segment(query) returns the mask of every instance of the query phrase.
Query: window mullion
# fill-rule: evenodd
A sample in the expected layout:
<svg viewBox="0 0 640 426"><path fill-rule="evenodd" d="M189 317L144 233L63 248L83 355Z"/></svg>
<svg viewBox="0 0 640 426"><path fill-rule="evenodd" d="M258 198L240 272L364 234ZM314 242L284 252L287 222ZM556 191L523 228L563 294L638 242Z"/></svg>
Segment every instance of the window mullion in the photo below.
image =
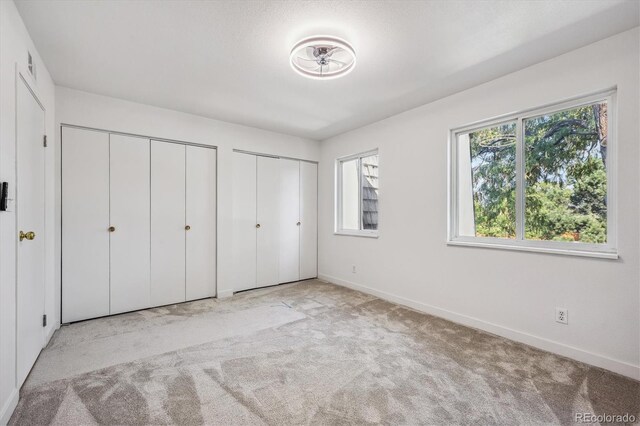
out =
<svg viewBox="0 0 640 426"><path fill-rule="evenodd" d="M342 220L342 161L336 161L336 189L335 191L336 195L335 208L336 222L335 226L337 231L343 229Z"/></svg>
<svg viewBox="0 0 640 426"><path fill-rule="evenodd" d="M362 230L364 229L363 222L363 215L362 211L363 207L362 198L362 177L363 173L362 166L362 158L358 158L357 162L358 176L358 192L359 208L359 229Z"/></svg>
<svg viewBox="0 0 640 426"><path fill-rule="evenodd" d="M458 171L458 152L457 148L458 142L458 134L454 132L451 133L450 151L449 160L450 168L449 179L450 177L449 188L449 204L450 208L449 215L449 240L459 236L459 227L458 223L459 213L459 191L457 179ZM475 225L475 216L474 218L474 227Z"/></svg>
<svg viewBox="0 0 640 426"><path fill-rule="evenodd" d="M524 212L525 208L525 181L524 177L525 161L525 152L523 126L523 122L522 118L518 118L516 124L516 198L515 202L516 218L516 240L524 240L524 228L525 216Z"/></svg>

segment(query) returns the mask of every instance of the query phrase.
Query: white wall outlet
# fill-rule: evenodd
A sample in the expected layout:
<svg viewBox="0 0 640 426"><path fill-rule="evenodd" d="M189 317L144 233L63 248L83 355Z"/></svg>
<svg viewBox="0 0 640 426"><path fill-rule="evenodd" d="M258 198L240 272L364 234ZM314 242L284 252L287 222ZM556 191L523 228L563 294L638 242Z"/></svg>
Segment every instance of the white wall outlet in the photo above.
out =
<svg viewBox="0 0 640 426"><path fill-rule="evenodd" d="M352 265L352 273L355 274L356 272L356 266L354 265Z"/></svg>
<svg viewBox="0 0 640 426"><path fill-rule="evenodd" d="M568 324L568 310L565 308L561 308L557 307L556 310L556 322L564 324Z"/></svg>

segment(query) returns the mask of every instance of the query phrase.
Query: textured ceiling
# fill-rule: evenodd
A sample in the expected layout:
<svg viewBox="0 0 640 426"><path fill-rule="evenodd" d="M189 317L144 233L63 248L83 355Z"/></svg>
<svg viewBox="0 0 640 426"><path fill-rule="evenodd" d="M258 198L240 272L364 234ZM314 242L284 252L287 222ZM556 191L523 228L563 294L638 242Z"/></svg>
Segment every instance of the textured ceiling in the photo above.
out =
<svg viewBox="0 0 640 426"><path fill-rule="evenodd" d="M557 0L519 1L213 1L86 1L82 0L34 1L15 1L29 31L55 82L59 85L242 124L320 140L378 120L506 74L639 25L640 2L636 0L569 1ZM324 33L345 38L354 46L359 61L355 70L344 78L328 81L307 80L292 71L288 63L289 49L302 37Z"/></svg>

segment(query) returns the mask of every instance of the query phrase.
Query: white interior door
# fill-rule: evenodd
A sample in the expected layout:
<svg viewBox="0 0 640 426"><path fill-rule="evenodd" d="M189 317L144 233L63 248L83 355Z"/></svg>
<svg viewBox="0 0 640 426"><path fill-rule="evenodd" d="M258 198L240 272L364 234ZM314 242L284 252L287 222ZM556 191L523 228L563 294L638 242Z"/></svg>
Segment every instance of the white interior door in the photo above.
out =
<svg viewBox="0 0 640 426"><path fill-rule="evenodd" d="M155 306L181 302L185 301L185 208L186 186L185 172L186 152L184 145L157 141L151 141L151 293L151 305Z"/></svg>
<svg viewBox="0 0 640 426"><path fill-rule="evenodd" d="M62 323L109 315L109 133L64 127L62 131L62 288Z"/></svg>
<svg viewBox="0 0 640 426"><path fill-rule="evenodd" d="M299 260L300 256L299 252L300 232L300 161L287 159L279 159L280 171L279 212L280 223L279 244L280 253L279 254L279 283L291 282L299 280Z"/></svg>
<svg viewBox="0 0 640 426"><path fill-rule="evenodd" d="M216 292L216 149L193 146L186 146L186 222L187 226L186 235L186 300L192 300L215 296Z"/></svg>
<svg viewBox="0 0 640 426"><path fill-rule="evenodd" d="M317 277L317 214L318 210L317 195L317 164L301 161L300 164L300 263L300 279L307 279Z"/></svg>
<svg viewBox="0 0 640 426"><path fill-rule="evenodd" d="M18 388L23 383L40 352L44 342L43 321L45 293L44 278L45 248L45 161L43 140L45 129L45 111L20 75L17 79L17 97L16 101L17 127L16 153L17 157L17 183L16 187L17 209L17 228L23 236L19 238L17 254L17 370Z"/></svg>
<svg viewBox="0 0 640 426"><path fill-rule="evenodd" d="M257 232L256 226L257 222L257 204L257 156L233 152L233 205L232 209L233 215L233 242L232 246L234 290L238 291L255 288L257 284L256 258L257 254L257 248L256 244Z"/></svg>
<svg viewBox="0 0 640 426"><path fill-rule="evenodd" d="M150 307L150 139L110 134L110 224L113 230L110 234L110 313L112 314Z"/></svg>
<svg viewBox="0 0 640 426"><path fill-rule="evenodd" d="M257 156L257 257L257 268L257 287L279 284L279 266L280 220L280 204L279 200L280 188L280 159L261 156Z"/></svg>

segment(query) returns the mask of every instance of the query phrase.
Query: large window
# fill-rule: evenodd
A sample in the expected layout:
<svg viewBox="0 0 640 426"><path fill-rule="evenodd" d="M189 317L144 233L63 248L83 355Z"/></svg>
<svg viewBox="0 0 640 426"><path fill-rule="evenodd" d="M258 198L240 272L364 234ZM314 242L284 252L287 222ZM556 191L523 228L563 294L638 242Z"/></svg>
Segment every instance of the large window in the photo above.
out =
<svg viewBox="0 0 640 426"><path fill-rule="evenodd" d="M523 113L453 131L451 151L452 169L450 194L451 208L449 239L452 244L479 245L616 258L613 185L614 141L612 135L614 92L609 92Z"/></svg>
<svg viewBox="0 0 640 426"><path fill-rule="evenodd" d="M336 211L336 233L352 235L377 236L378 228L378 154L376 150L343 158L337 160Z"/></svg>

